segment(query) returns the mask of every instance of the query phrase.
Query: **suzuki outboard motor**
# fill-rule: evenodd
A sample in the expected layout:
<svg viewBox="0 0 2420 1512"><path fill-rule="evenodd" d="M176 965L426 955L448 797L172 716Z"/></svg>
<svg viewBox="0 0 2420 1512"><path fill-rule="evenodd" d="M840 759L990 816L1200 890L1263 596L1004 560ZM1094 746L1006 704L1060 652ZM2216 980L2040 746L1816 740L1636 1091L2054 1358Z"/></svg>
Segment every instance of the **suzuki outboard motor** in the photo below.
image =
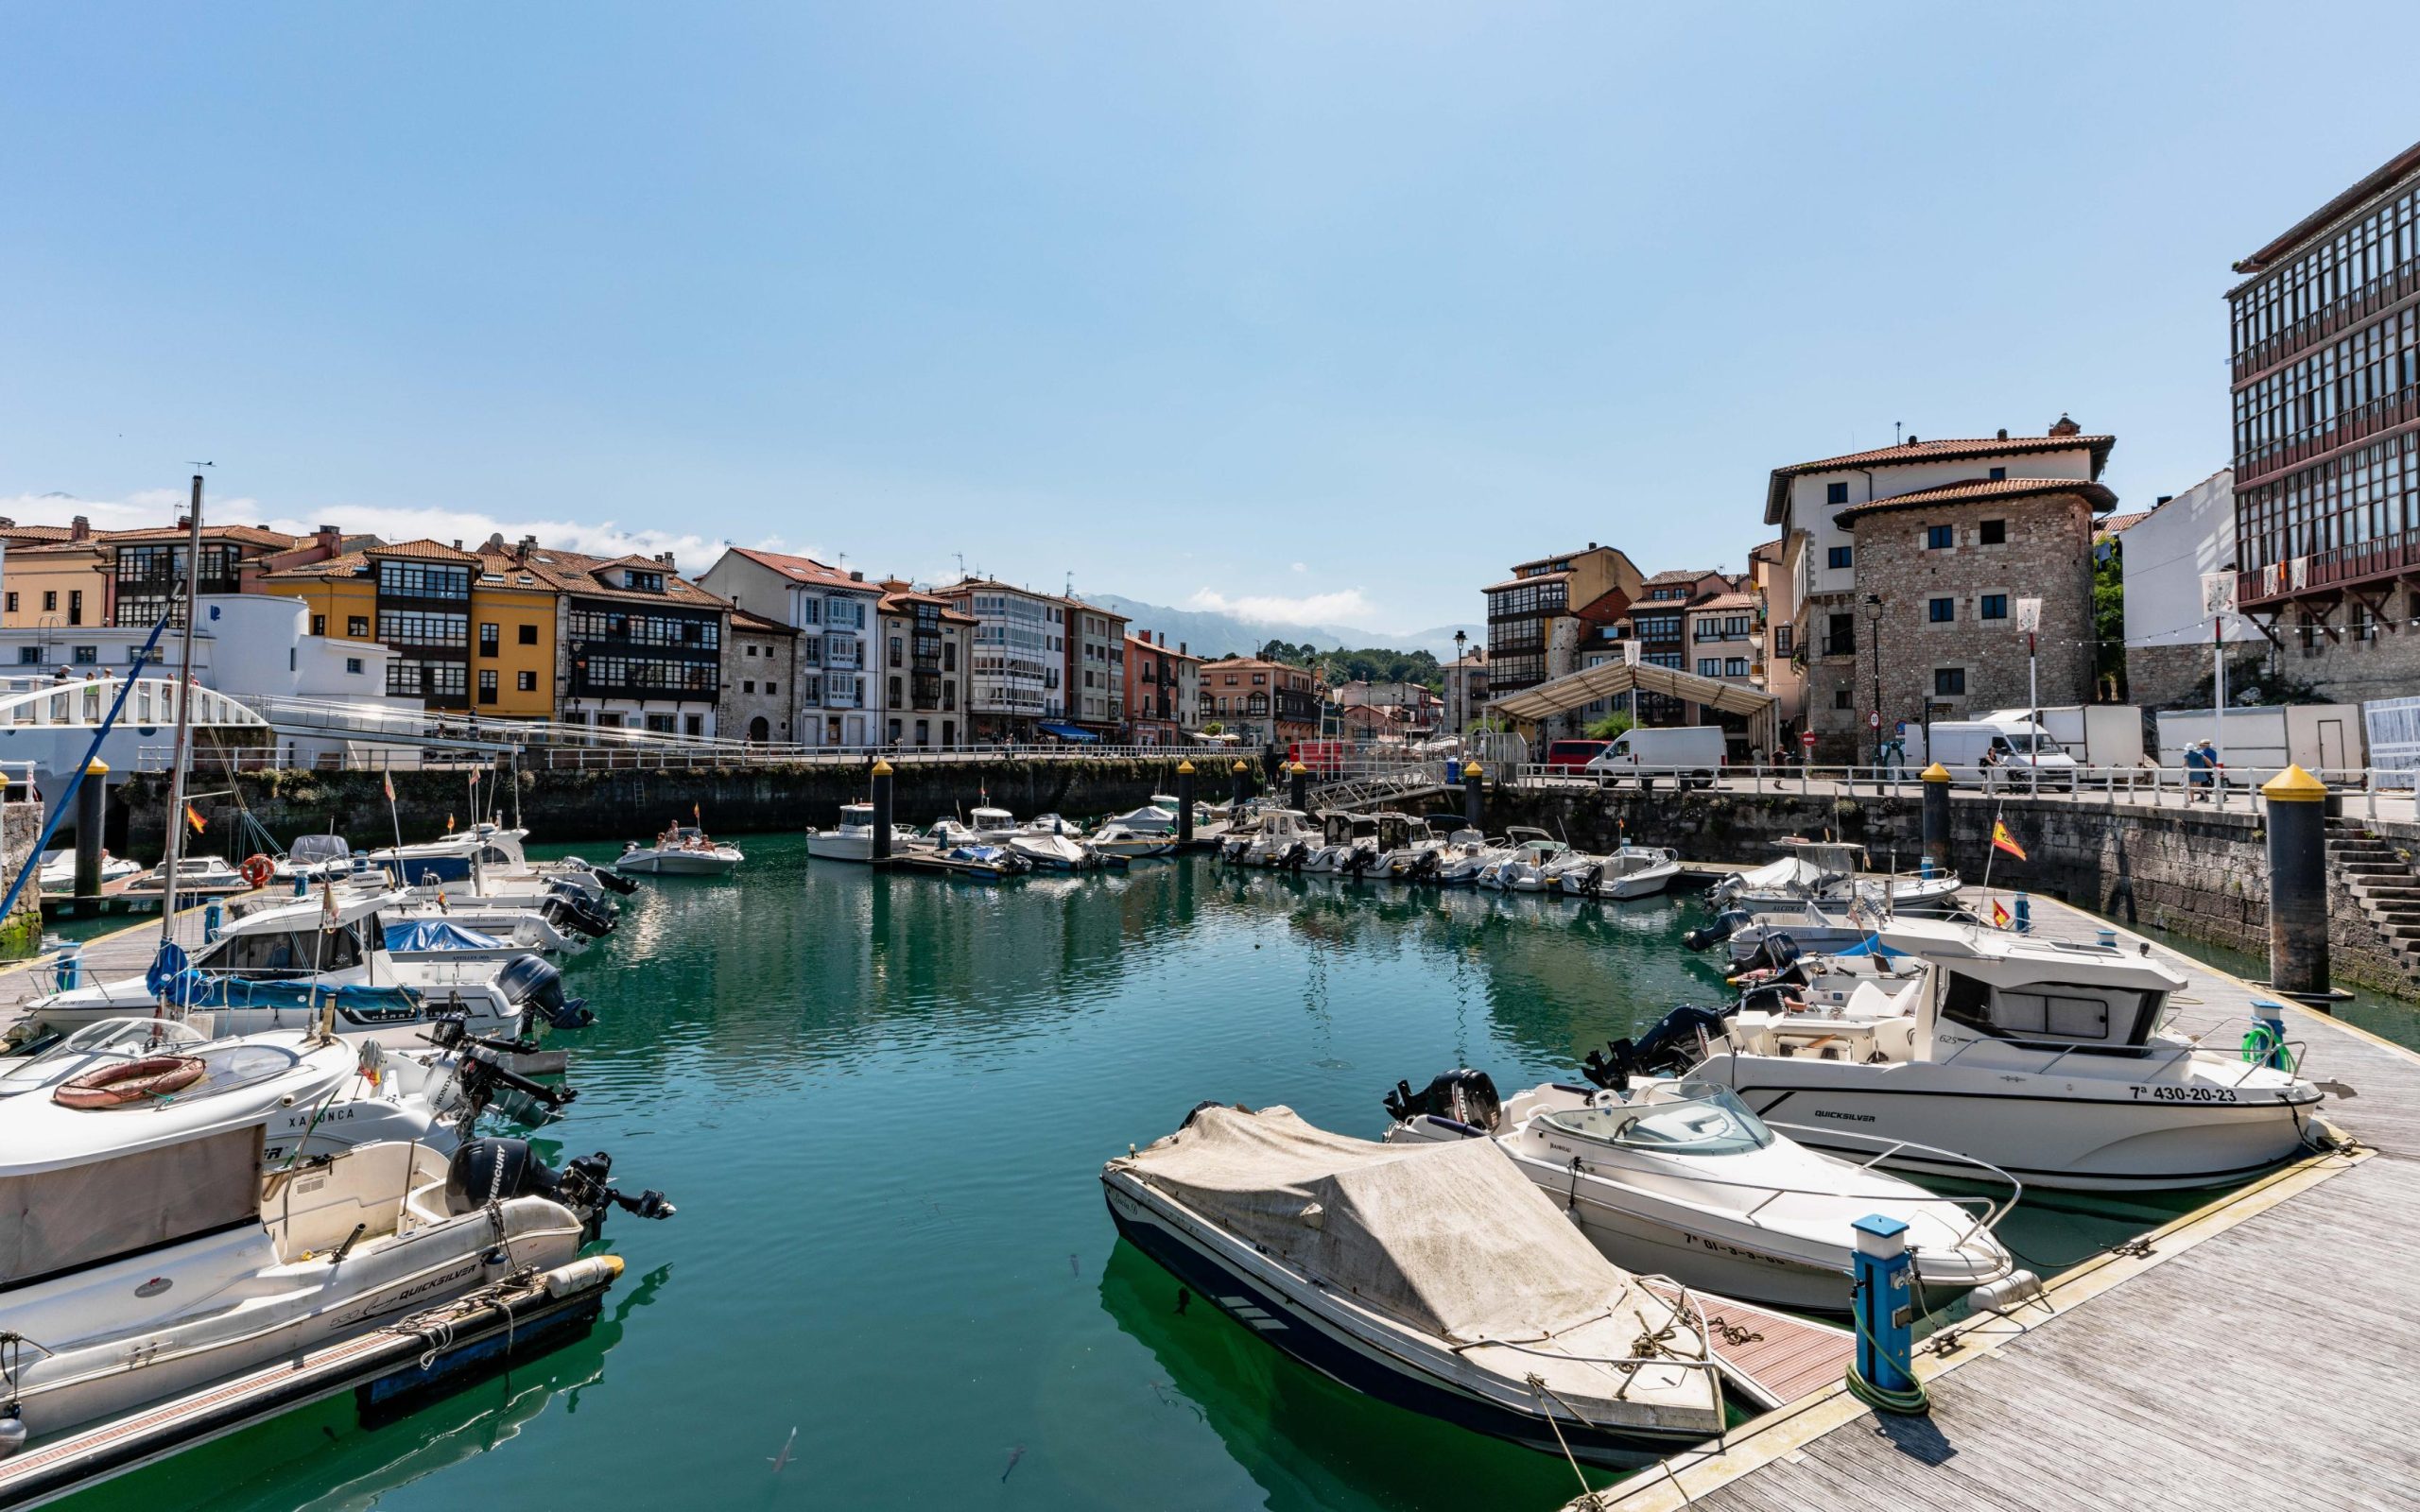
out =
<svg viewBox="0 0 2420 1512"><path fill-rule="evenodd" d="M1751 921L1752 916L1743 909L1724 909L1704 928L1688 930L1683 937L1684 946L1693 952L1701 952L1729 939L1738 929Z"/></svg>
<svg viewBox="0 0 2420 1512"><path fill-rule="evenodd" d="M499 972L494 982L509 1003L527 1013L534 1011L544 1016L550 1025L558 1029L584 1028L595 1022L595 1016L585 1005L584 999L567 998L563 991L562 971L536 954L522 954L510 959Z"/></svg>
<svg viewBox="0 0 2420 1512"><path fill-rule="evenodd" d="M1501 1102L1491 1077L1482 1072L1462 1067L1439 1075L1421 1092L1414 1094L1407 1081L1399 1081L1382 1101L1386 1109L1397 1122L1423 1115L1433 1115L1463 1125L1474 1133L1494 1133L1501 1120Z"/></svg>
<svg viewBox="0 0 2420 1512"><path fill-rule="evenodd" d="M659 1192L648 1189L635 1197L626 1195L610 1184L611 1157L602 1152L575 1159L560 1173L539 1160L527 1141L515 1139L481 1139L463 1143L449 1160L445 1194L448 1212L458 1214L474 1211L489 1203L533 1195L557 1202L581 1216L593 1239L610 1207L617 1207L639 1217L659 1220L672 1216L678 1210Z"/></svg>

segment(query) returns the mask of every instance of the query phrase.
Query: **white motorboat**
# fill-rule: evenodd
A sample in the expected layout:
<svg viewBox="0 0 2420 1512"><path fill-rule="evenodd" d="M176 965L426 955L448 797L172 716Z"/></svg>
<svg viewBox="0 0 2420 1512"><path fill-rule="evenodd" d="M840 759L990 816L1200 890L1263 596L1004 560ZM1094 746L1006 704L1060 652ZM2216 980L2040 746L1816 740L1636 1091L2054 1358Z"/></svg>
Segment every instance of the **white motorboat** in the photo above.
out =
<svg viewBox="0 0 2420 1512"><path fill-rule="evenodd" d="M1203 1104L1177 1132L1105 1166L1101 1180L1118 1231L1194 1292L1310 1367L1376 1399L1551 1453L1599 1465L1636 1466L1719 1434L1723 1426L1720 1383L1698 1307L1665 1303L1598 1252L1490 1140L1393 1146L1319 1131L1282 1107L1255 1112Z"/></svg>
<svg viewBox="0 0 2420 1512"><path fill-rule="evenodd" d="M1854 843L1792 836L1777 842L1783 853L1780 860L1721 879L1707 893L1708 905L1720 910L1737 907L1752 913L1787 909L1810 899L1837 911L1855 902L1875 913L1938 914L1956 908L1962 885L1956 871L1927 871L1915 876L1868 877L1866 848Z"/></svg>
<svg viewBox="0 0 2420 1512"><path fill-rule="evenodd" d="M1101 857L1085 844L1078 828L1056 814L1048 814L1017 827L1008 837L1007 848L1039 870L1076 871L1096 868L1101 865Z"/></svg>
<svg viewBox="0 0 2420 1512"><path fill-rule="evenodd" d="M46 852L38 875L38 885L43 892L64 893L71 892L75 885L75 854L72 849ZM104 849L100 857L100 882L106 884L136 875L145 869L139 864L113 856Z"/></svg>
<svg viewBox="0 0 2420 1512"><path fill-rule="evenodd" d="M623 853L614 861L615 868L623 872L665 876L721 876L732 872L745 858L737 847L710 839L699 826L675 824L658 835L650 845L629 842Z"/></svg>
<svg viewBox="0 0 2420 1512"><path fill-rule="evenodd" d="M1322 842L1312 848L1304 859L1300 869L1307 875L1360 876L1378 859L1377 822L1374 816L1332 810L1320 816Z"/></svg>
<svg viewBox="0 0 2420 1512"><path fill-rule="evenodd" d="M1138 833L1174 834L1181 807L1180 799L1168 795L1154 795L1149 803L1126 813L1114 816L1103 821L1103 829L1116 824ZM1201 816L1197 804L1197 819Z"/></svg>
<svg viewBox="0 0 2420 1512"><path fill-rule="evenodd" d="M1625 843L1608 856L1584 858L1560 870L1555 881L1565 895L1588 898L1624 900L1655 895L1666 891L1682 869L1676 852L1668 848L1649 848Z"/></svg>
<svg viewBox="0 0 2420 1512"><path fill-rule="evenodd" d="M1324 840L1305 813L1288 808L1269 807L1261 810L1257 826L1236 861L1241 866L1274 869L1292 868L1306 860L1313 849Z"/></svg>
<svg viewBox="0 0 2420 1512"><path fill-rule="evenodd" d="M18 1224L0 1258L12 1344L0 1353L0 1415L17 1419L35 1452L50 1438L367 1330L527 1268L548 1272L572 1264L611 1205L657 1218L673 1211L656 1193L626 1198L606 1183L611 1162L591 1157L559 1175L542 1166L521 1141L477 1141L446 1155L419 1139L390 1140L329 1149L308 1161L266 1160L270 1129L329 1104L360 1074L355 1050L345 1045L251 1040L206 1044L90 1070L44 1089L0 1100L0 1179L13 1209L36 1220Z"/></svg>
<svg viewBox="0 0 2420 1512"><path fill-rule="evenodd" d="M1098 854L1131 859L1162 856L1173 853L1177 845L1172 830L1149 830L1132 827L1121 820L1113 820L1082 838L1086 846Z"/></svg>
<svg viewBox="0 0 2420 1512"><path fill-rule="evenodd" d="M349 878L357 863L346 837L330 833L298 835L285 856L271 863L271 881L291 883L299 878L307 884Z"/></svg>
<svg viewBox="0 0 2420 1512"><path fill-rule="evenodd" d="M1776 902L1754 912L1736 906L1721 909L1708 925L1684 932L1683 944L1692 952L1721 946L1736 964L1771 964L1774 954L1827 953L1858 946L1873 937L1877 928L1890 921L1854 900L1833 905L1808 897Z"/></svg>
<svg viewBox="0 0 2420 1512"><path fill-rule="evenodd" d="M181 894L197 890L225 891L245 889L251 885L240 870L219 857L185 855L178 860L176 868L177 887ZM158 890L164 886L166 875L164 863L144 873L135 885L143 890Z"/></svg>
<svg viewBox="0 0 2420 1512"><path fill-rule="evenodd" d="M1551 869L1571 852L1568 846L1539 830L1528 828L1509 829L1503 845L1495 850L1469 880L1491 890L1533 892L1549 890ZM1455 868L1452 862L1445 867L1448 874Z"/></svg>
<svg viewBox="0 0 2420 1512"><path fill-rule="evenodd" d="M841 806L838 824L830 829L807 828L805 833L808 854L815 859L863 862L872 861L876 832L875 812L872 803L852 803ZM921 840L912 829L893 823L891 830L891 853L898 854Z"/></svg>
<svg viewBox="0 0 2420 1512"><path fill-rule="evenodd" d="M1660 1274L1728 1297L1805 1312L1847 1313L1856 1220L1876 1212L1905 1223L1927 1303L1937 1306L2012 1273L2015 1263L1991 1229L2022 1192L2017 1182L1979 1162L1962 1162L1970 1179L2006 1186L2006 1195L1978 1211L1873 1167L1878 1147L1858 1162L1811 1150L1765 1125L1726 1088L1702 1081L1608 1075L1606 1088L1553 1083L1522 1091L1501 1106L1486 1074L1464 1070L1439 1076L1420 1094L1402 1082L1387 1099L1390 1143L1492 1138L1530 1179L1563 1208L1608 1260L1634 1273Z"/></svg>
<svg viewBox="0 0 2420 1512"><path fill-rule="evenodd" d="M1430 880L1442 865L1445 837L1433 833L1428 820L1397 812L1383 812L1374 816L1378 830L1379 858L1369 868L1368 875L1390 880L1410 881Z"/></svg>
<svg viewBox="0 0 2420 1512"><path fill-rule="evenodd" d="M1925 961L1922 972L1894 989L1861 982L1841 1005L1745 1009L1707 1029L1713 1048L1688 1075L1733 1088L1758 1115L1781 1122L1811 1144L1856 1152L1845 1132L1955 1150L2006 1170L2036 1188L2141 1190L2204 1187L2241 1180L2322 1143L2314 1121L2323 1092L2297 1074L2202 1046L2163 1027L2168 997L2187 985L2183 975L2139 950L2056 941L1942 920L1900 919L1879 929L1881 944ZM1958 1171L1911 1148L1891 1156L1888 1163L1955 1176Z"/></svg>

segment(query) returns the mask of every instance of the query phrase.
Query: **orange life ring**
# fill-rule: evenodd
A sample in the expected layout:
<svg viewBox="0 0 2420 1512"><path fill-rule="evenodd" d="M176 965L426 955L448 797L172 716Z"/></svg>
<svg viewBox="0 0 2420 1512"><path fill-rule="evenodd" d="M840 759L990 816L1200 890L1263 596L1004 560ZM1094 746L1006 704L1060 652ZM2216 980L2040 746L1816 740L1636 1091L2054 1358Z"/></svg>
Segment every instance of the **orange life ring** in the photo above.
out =
<svg viewBox="0 0 2420 1512"><path fill-rule="evenodd" d="M198 1082L207 1069L203 1061L190 1057L158 1056L94 1069L71 1078L54 1091L54 1103L73 1108L102 1109L171 1094Z"/></svg>
<svg viewBox="0 0 2420 1512"><path fill-rule="evenodd" d="M255 853L244 859L238 869L249 885L255 888L266 887L274 876L274 866L268 857L261 853Z"/></svg>

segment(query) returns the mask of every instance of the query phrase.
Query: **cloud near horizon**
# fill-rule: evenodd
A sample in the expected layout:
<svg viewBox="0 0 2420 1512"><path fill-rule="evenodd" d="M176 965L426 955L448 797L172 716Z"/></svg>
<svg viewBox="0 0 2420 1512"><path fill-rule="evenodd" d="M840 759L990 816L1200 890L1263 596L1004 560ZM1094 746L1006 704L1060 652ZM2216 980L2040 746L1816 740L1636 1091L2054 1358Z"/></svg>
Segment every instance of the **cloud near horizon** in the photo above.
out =
<svg viewBox="0 0 2420 1512"><path fill-rule="evenodd" d="M1227 613L1253 622L1301 627L1335 622L1355 622L1368 618L1374 606L1358 588L1294 597L1276 595L1227 595L1206 587L1195 591L1184 606L1194 610Z"/></svg>

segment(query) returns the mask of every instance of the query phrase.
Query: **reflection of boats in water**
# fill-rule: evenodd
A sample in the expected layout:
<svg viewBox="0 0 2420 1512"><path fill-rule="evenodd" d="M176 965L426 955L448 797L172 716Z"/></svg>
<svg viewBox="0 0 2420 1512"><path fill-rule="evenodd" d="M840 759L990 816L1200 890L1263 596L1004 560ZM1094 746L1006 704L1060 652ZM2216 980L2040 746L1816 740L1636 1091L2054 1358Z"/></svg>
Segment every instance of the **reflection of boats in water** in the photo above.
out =
<svg viewBox="0 0 2420 1512"><path fill-rule="evenodd" d="M1554 1505L1572 1492L1569 1467L1478 1435L1453 1431L1352 1391L1267 1347L1253 1332L1196 1296L1179 1312L1179 1282L1135 1246L1120 1240L1106 1258L1098 1287L1100 1305L1122 1332L1150 1352L1153 1376L1136 1388L1153 1410L1207 1423L1236 1464L1266 1493L1262 1504L1275 1512L1316 1512L1340 1506L1380 1505L1407 1509ZM1592 1486L1610 1483L1609 1472L1591 1471Z"/></svg>

